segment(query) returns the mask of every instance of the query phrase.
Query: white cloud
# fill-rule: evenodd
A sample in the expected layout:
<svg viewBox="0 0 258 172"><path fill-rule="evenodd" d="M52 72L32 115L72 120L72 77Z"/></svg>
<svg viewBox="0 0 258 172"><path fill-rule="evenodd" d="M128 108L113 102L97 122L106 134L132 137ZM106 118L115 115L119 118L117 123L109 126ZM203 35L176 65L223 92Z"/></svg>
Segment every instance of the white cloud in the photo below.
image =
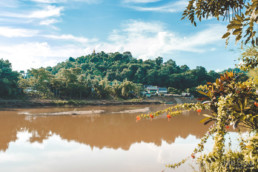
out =
<svg viewBox="0 0 258 172"><path fill-rule="evenodd" d="M114 30L109 37L109 42L101 43L95 45L95 49L98 51L105 51L110 52L119 51L121 52L126 51L130 51L137 57L144 58L142 59L154 58L158 56L162 56L166 54L170 54L176 51L199 52L211 51L209 49L204 49L204 47L208 46L217 42L217 41L221 41L221 36L225 29L225 27L221 25L213 25L206 29L201 31L196 34L192 35L179 35L173 32L166 29L161 23L153 22L131 21L126 24L124 24L120 30Z"/></svg>
<svg viewBox="0 0 258 172"><path fill-rule="evenodd" d="M76 2L82 2L90 4L94 3L98 3L101 1L99 0L31 0L31 1L39 3L49 3L47 4L56 3L61 3Z"/></svg>
<svg viewBox="0 0 258 172"><path fill-rule="evenodd" d="M61 11L63 10L63 7L49 6L48 5L45 9L41 10L35 11L28 15L28 18L46 18L55 16L58 17L61 15Z"/></svg>
<svg viewBox="0 0 258 172"><path fill-rule="evenodd" d="M32 0L30 1L41 3L50 3L48 4L52 3L65 2L65 0Z"/></svg>
<svg viewBox="0 0 258 172"><path fill-rule="evenodd" d="M162 30L163 30L164 26L163 23L159 22L145 22L134 20L130 20L132 21L128 21L128 22L123 24L122 26L123 28L121 29L125 32L130 33L147 33L145 32L152 33L158 32Z"/></svg>
<svg viewBox="0 0 258 172"><path fill-rule="evenodd" d="M47 20L42 20L40 23L40 25L46 25L47 26L58 22L58 20L56 19L45 19Z"/></svg>
<svg viewBox="0 0 258 172"><path fill-rule="evenodd" d="M186 0L177 0L179 1L174 2L159 6L150 6L146 7L146 6L128 5L127 7L131 8L138 11L144 11L161 12L166 12L171 13L183 11L186 7L188 3L188 1Z"/></svg>
<svg viewBox="0 0 258 172"><path fill-rule="evenodd" d="M6 0L1 0L0 3L0 7L2 7L13 8L18 6L18 1L16 0L8 0L4 1Z"/></svg>
<svg viewBox="0 0 258 172"><path fill-rule="evenodd" d="M82 37L77 37L70 34L65 34L63 35L45 35L45 37L53 39L62 40L67 40L74 41L82 43L87 43L95 40L90 40L86 38Z"/></svg>
<svg viewBox="0 0 258 172"><path fill-rule="evenodd" d="M224 71L221 69L217 69L214 71L218 73Z"/></svg>
<svg viewBox="0 0 258 172"><path fill-rule="evenodd" d="M37 19L42 19L52 17L59 17L61 15L61 11L65 8L61 7L59 7L51 5L49 5L40 10L36 10L31 12L27 14L23 13L12 13L4 12L0 13L0 16L9 17L20 18Z"/></svg>
<svg viewBox="0 0 258 172"><path fill-rule="evenodd" d="M102 42L98 40L81 37L77 37L69 34L65 35L36 35L41 37L41 39L48 38L47 40L53 39L61 43L56 46L52 46L47 42L34 42L9 45L1 44L0 42L0 57L9 59L15 70L28 69L32 67L35 68L43 66L55 65L57 63L66 59L71 56L76 57L91 53L94 49L97 51L113 52L120 51L118 52L130 51L136 57L144 59L155 58L159 56L164 56L173 54L178 51L183 52L195 52L200 53L210 51L212 51L212 48L216 48L218 41L222 41L221 36L224 32L226 27L221 25L211 25L206 29L193 34L179 34L165 28L165 25L159 22L146 22L134 20L130 20L122 25L121 28L116 29L109 35L108 40ZM25 32L23 36L29 36L29 32ZM71 41L79 42L79 45L73 44Z"/></svg>
<svg viewBox="0 0 258 172"><path fill-rule="evenodd" d="M24 70L32 68L47 67L47 66L56 65L58 62L63 61L69 57L72 56L76 57L85 54L85 50L82 48L72 45L55 46L51 46L46 42L32 42L30 43L25 43L13 45L0 45L0 57L6 59L7 59L12 63L13 69L18 70Z"/></svg>
<svg viewBox="0 0 258 172"><path fill-rule="evenodd" d="M30 1L41 3L56 3L56 0L32 0Z"/></svg>
<svg viewBox="0 0 258 172"><path fill-rule="evenodd" d="M99 3L103 0L67 0L67 2L82 2L90 4L94 4Z"/></svg>
<svg viewBox="0 0 258 172"><path fill-rule="evenodd" d="M4 27L0 27L0 36L11 38L14 37L32 37L38 34L38 31L36 30L24 29L16 28Z"/></svg>
<svg viewBox="0 0 258 172"><path fill-rule="evenodd" d="M158 2L162 0L124 0L125 3L147 3Z"/></svg>

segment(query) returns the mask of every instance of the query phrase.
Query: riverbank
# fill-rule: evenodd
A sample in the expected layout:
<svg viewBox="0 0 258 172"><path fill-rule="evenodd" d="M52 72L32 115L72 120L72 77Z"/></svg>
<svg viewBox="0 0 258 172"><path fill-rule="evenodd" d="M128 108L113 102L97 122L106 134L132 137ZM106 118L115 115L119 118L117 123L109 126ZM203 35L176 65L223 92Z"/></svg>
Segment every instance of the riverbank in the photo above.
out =
<svg viewBox="0 0 258 172"><path fill-rule="evenodd" d="M170 104L187 103L196 102L196 100L190 100L189 98L181 97L150 97L152 98L139 99L119 100L98 100L100 99L92 100L88 100L90 99L84 100L61 100L41 99L23 99L25 100L18 99L12 100L14 99L3 100L5 99L0 99L0 108L20 108L41 107L51 107L58 106L56 107L63 106L101 106L122 105L138 105L159 104Z"/></svg>

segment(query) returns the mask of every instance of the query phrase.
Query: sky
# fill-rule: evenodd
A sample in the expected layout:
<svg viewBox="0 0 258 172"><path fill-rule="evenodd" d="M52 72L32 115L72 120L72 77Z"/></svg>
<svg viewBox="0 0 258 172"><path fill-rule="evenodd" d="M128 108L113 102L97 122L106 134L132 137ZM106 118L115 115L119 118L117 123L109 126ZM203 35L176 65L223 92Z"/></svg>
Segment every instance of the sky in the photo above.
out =
<svg viewBox="0 0 258 172"><path fill-rule="evenodd" d="M225 40L220 39L226 31L227 21L218 21L214 18L210 18L201 22L197 22L197 27L195 27L187 20L181 20L182 13L187 4L187 0L0 0L0 57L11 62L14 70L26 70L31 68L35 68L53 66L60 62L67 60L70 57L78 57L90 54L95 50L97 52L121 52L130 51L135 58L148 59L154 59L160 56L166 61L170 59L175 60L178 65L187 65L191 68L198 66L203 66L209 70L221 71L230 67L234 67L241 54L240 50L235 45L225 48Z"/></svg>

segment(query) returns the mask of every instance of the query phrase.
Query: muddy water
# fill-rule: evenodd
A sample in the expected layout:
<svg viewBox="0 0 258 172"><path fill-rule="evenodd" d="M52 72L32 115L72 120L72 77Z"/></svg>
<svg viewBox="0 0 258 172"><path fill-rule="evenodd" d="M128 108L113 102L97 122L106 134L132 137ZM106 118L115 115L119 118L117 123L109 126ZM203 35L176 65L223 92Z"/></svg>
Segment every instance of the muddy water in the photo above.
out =
<svg viewBox="0 0 258 172"><path fill-rule="evenodd" d="M200 138L204 135L208 126L200 125L200 121L203 117L194 112L188 112L168 120L165 116L157 119L149 120L143 120L136 122L135 118L140 113L146 113L168 107L163 105L143 106L121 106L73 108L50 108L28 109L0 109L0 171L34 172L67 171L153 171L171 171L165 168L165 164L178 161L190 154L198 143ZM190 161L186 164L175 171L192 171L190 164L194 163Z"/></svg>

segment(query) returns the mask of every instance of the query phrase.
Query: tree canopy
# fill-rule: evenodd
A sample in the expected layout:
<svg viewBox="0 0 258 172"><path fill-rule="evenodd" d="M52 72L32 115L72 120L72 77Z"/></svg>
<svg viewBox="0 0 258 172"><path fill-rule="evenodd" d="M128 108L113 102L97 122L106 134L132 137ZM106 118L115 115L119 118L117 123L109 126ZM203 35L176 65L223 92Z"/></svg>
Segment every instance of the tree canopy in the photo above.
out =
<svg viewBox="0 0 258 172"><path fill-rule="evenodd" d="M19 74L16 72L12 71L11 64L8 60L6 60L0 59L0 97L8 97L18 95L19 91L17 81L18 83L18 78Z"/></svg>
<svg viewBox="0 0 258 172"><path fill-rule="evenodd" d="M178 66L174 60L170 59L164 62L163 57L158 57L152 61L151 59L143 61L142 59L137 59L133 57L130 52L118 53L120 52L113 53L109 53L101 52L99 53L94 53L84 56L79 57L71 60L71 56L67 61L60 63L53 67L45 68L53 74L57 74L60 70L65 69L70 69L77 68L81 69L81 74L85 75L90 79L94 79L96 76L102 78L107 78L108 81L116 80L121 82L126 79L134 83L140 83L144 85L155 85L165 87L173 87L182 91L188 88L192 88L197 86L200 84L204 84L207 82L213 82L220 75L214 71L207 72L207 70L203 67L199 66L192 70L186 65Z"/></svg>

